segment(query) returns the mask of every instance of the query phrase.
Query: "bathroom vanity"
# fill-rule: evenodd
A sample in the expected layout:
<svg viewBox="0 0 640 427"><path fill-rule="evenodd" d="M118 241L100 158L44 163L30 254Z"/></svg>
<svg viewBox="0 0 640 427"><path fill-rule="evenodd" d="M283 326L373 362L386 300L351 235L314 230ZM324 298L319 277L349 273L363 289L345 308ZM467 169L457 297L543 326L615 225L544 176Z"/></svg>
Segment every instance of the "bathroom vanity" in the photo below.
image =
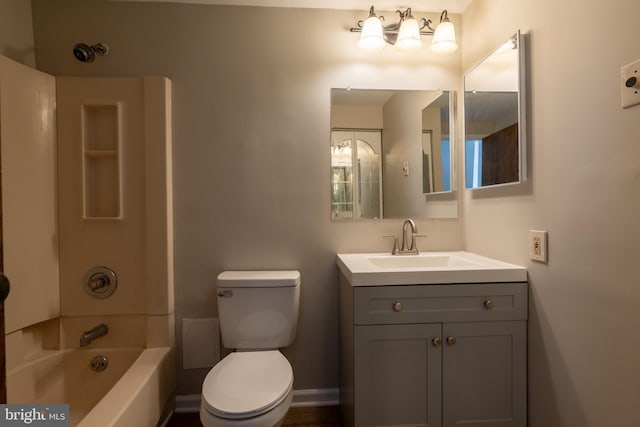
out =
<svg viewBox="0 0 640 427"><path fill-rule="evenodd" d="M400 425L449 427L453 425L522 427L526 425L526 344L527 296L526 269L461 251L402 257L379 254L338 254L340 313L340 391L344 422L348 426L383 426Z"/></svg>

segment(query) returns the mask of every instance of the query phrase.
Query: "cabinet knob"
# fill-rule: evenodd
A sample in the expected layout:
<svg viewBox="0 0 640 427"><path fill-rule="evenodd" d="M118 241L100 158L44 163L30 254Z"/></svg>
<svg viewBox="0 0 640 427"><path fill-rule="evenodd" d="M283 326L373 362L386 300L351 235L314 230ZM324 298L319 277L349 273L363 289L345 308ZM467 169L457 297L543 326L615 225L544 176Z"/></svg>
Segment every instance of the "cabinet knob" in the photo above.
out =
<svg viewBox="0 0 640 427"><path fill-rule="evenodd" d="M484 303L485 308L488 309L493 309L495 306L495 302L492 300L486 300Z"/></svg>
<svg viewBox="0 0 640 427"><path fill-rule="evenodd" d="M435 337L434 339L433 337L432 343L434 347L440 347L442 345L442 341L440 337Z"/></svg>
<svg viewBox="0 0 640 427"><path fill-rule="evenodd" d="M393 305L393 309L395 312L399 312L402 311L403 307L401 303L399 302L395 302Z"/></svg>
<svg viewBox="0 0 640 427"><path fill-rule="evenodd" d="M447 343L452 346L455 345L456 345L457 341L455 337L454 336L450 336L448 337L447 338Z"/></svg>

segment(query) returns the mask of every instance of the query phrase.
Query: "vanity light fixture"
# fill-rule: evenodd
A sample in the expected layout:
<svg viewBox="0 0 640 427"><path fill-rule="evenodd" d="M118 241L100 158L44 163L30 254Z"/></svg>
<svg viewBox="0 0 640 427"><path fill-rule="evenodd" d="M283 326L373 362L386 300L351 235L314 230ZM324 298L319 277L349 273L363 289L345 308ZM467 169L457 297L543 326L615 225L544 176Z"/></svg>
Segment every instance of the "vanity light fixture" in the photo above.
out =
<svg viewBox="0 0 640 427"><path fill-rule="evenodd" d="M374 6L370 6L368 19L358 21L357 27L350 28L350 32L360 32L361 36L358 42L358 47L369 50L378 50L383 48L386 42L401 51L410 52L418 49L423 45L420 35L429 35L433 37L430 49L435 52L446 53L454 52L457 48L454 25L449 21L447 10L441 12L440 22L435 29L431 25L433 21L423 18L418 21L412 14L411 8L396 11L400 18L400 22L384 25L385 17L375 15Z"/></svg>

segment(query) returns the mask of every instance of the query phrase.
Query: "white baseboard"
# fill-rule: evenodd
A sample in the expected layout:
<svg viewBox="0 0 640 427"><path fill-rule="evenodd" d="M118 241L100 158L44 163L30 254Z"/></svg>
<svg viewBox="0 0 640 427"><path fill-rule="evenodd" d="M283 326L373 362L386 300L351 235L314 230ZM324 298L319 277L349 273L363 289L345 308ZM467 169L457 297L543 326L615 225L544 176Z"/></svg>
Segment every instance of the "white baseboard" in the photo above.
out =
<svg viewBox="0 0 640 427"><path fill-rule="evenodd" d="M190 395L176 395L176 401L175 408L174 412L178 413L182 413L199 412L200 408L200 402L201 396L198 394L194 394Z"/></svg>
<svg viewBox="0 0 640 427"><path fill-rule="evenodd" d="M317 389L295 390L293 392L293 400L291 406L294 407L307 407L324 406L339 405L339 389L335 388L336 389Z"/></svg>
<svg viewBox="0 0 640 427"><path fill-rule="evenodd" d="M319 389L293 390L293 396L292 407L306 407L339 405L339 389ZM191 395L180 395L176 396L176 403L175 412L180 413L199 412L200 408L200 401L201 397L198 393Z"/></svg>

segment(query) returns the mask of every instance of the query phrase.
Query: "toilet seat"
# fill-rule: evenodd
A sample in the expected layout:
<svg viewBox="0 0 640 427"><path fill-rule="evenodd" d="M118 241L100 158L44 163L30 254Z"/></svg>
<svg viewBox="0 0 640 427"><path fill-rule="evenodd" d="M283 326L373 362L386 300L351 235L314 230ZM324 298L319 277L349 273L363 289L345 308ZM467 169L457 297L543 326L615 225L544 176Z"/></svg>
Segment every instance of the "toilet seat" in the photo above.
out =
<svg viewBox="0 0 640 427"><path fill-rule="evenodd" d="M263 351L235 352L230 354L212 368L204 380L202 392L202 403L207 411L221 418L232 419L241 419L258 416L272 409L283 401L292 389L293 381L293 372L288 360L277 350Z"/></svg>

